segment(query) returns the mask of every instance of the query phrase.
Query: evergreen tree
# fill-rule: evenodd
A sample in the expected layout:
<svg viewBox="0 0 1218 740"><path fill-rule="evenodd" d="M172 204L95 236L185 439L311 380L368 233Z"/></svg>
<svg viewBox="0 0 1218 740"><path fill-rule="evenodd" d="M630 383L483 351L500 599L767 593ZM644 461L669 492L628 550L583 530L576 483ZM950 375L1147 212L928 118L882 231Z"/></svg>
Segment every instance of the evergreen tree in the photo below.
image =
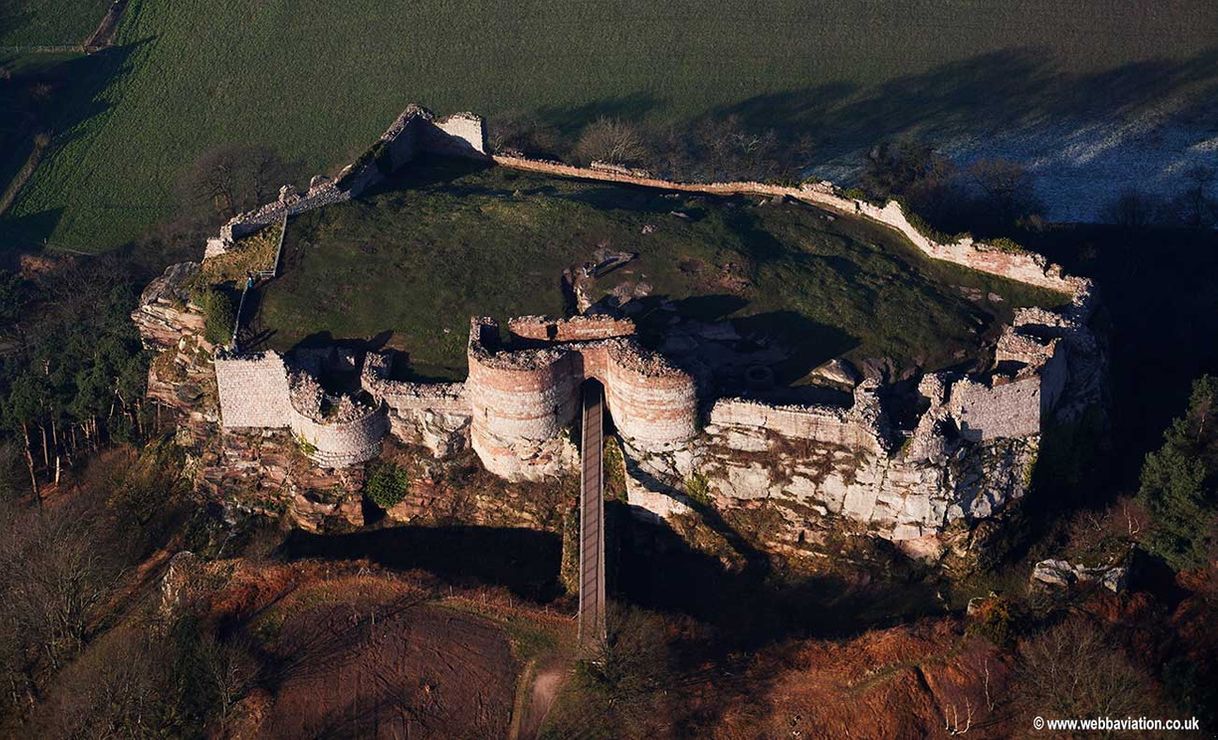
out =
<svg viewBox="0 0 1218 740"><path fill-rule="evenodd" d="M1186 415L1175 420L1165 434L1163 447L1148 455L1142 471L1140 494L1153 515L1150 548L1176 570L1198 567L1204 564L1213 551L1218 513L1218 421L1215 417L1218 401L1218 379L1207 375L1195 381Z"/></svg>

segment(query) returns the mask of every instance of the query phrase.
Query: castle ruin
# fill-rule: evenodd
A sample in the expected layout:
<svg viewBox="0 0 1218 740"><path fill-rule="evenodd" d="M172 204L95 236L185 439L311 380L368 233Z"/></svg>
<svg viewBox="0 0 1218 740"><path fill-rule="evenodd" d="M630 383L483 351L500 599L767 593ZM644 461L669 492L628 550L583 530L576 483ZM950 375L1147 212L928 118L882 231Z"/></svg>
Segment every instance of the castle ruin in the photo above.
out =
<svg viewBox="0 0 1218 740"><path fill-rule="evenodd" d="M414 383L393 379L392 355L332 348L250 353L216 349L213 362L219 425L230 437L287 429L317 466L336 470L375 458L386 435L425 446L439 458L470 446L489 472L511 480L538 480L573 469L577 457L571 435L584 383L599 383L624 453L628 502L650 517L671 517L688 511L687 482L699 479L719 508L774 506L783 524L767 535L774 544L797 547L842 520L919 555L936 555L948 533L993 516L1028 490L1043 430L1056 419L1073 419L1100 394L1104 360L1087 325L1094 302L1091 285L1034 255L963 241L940 245L914 229L896 202L882 207L843 197L825 183L790 188L759 183L685 184L649 180L641 174L603 168L585 169L510 157L494 157L499 164L555 174L707 193L756 192L793 197L853 217L873 219L901 233L930 257L1067 293L1073 298L1064 310L1020 309L997 343L993 367L980 375L943 372L924 375L916 384L917 413L893 413L886 388L874 380L855 382L847 405L775 404L752 398L714 398L701 394L696 377L638 343L631 320L605 316L519 317L501 327L490 318L472 318L468 344L469 375L465 383ZM354 197L423 151L486 157L480 118L468 114L442 119L412 105L370 150L335 179L316 178L303 196L286 188L278 201L233 219L208 243L206 260L230 250L237 238L296 213ZM134 316L148 345L172 351L198 335L198 324L173 291L188 270L176 265L146 292ZM330 374L352 378L340 390L327 390L321 380Z"/></svg>

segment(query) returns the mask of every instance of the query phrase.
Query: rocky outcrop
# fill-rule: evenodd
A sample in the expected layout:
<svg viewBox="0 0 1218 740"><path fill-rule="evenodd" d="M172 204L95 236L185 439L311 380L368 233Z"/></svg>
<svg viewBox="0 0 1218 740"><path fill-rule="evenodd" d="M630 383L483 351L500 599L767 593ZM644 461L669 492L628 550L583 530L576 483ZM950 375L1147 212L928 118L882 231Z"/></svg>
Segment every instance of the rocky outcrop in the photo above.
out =
<svg viewBox="0 0 1218 740"><path fill-rule="evenodd" d="M138 305L131 315L145 348L163 350L174 346L185 336L202 336L204 328L204 318L198 307L192 305L189 286L200 270L200 263L187 262L171 265L145 288L140 297Z"/></svg>
<svg viewBox="0 0 1218 740"><path fill-rule="evenodd" d="M1085 583L1096 583L1116 594L1125 590L1127 580L1128 570L1125 566L1089 567L1058 559L1048 559L1035 564L1030 580L1033 585L1055 588L1066 588Z"/></svg>

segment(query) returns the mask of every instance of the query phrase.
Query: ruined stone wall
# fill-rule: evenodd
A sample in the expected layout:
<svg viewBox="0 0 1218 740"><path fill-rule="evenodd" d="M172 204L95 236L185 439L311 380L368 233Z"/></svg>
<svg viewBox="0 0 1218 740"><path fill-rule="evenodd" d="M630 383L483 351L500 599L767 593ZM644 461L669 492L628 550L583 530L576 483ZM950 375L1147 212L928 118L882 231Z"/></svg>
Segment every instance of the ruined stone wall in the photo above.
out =
<svg viewBox="0 0 1218 740"><path fill-rule="evenodd" d="M341 467L365 461L378 453L381 440L388 429L387 414L383 405L370 409L355 408L334 419L324 419L319 412L321 390L315 381L300 384L301 376L297 373L295 384L282 357L275 352L238 355L221 353L215 360L215 374L220 406L220 423L226 429L288 429L303 443L309 456L322 467Z"/></svg>
<svg viewBox="0 0 1218 740"><path fill-rule="evenodd" d="M776 406L732 399L715 402L705 431L680 455L651 457L634 463L654 481L673 481L694 473L703 476L718 507L750 509L764 503L778 513L786 524L763 534L764 539L781 546L812 544L832 533L842 519L850 526L896 542L914 554L936 554L942 546L940 536L958 522L971 522L988 516L1025 494L1039 444L1040 398L1029 386L1037 379L990 388L974 381L955 379L966 392L961 401L951 397L956 388L944 374L928 376L921 386L931 404L909 437L900 444L889 444L883 414L871 389L860 385L851 408ZM998 396L1002 412L1016 416L1018 423L992 419L978 394L1019 387L1019 394ZM979 424L976 434L955 434L967 418ZM1020 426L1034 416L1034 426ZM679 486L669 489L679 500Z"/></svg>
<svg viewBox="0 0 1218 740"><path fill-rule="evenodd" d="M428 151L451 156L485 157L487 153L486 136L483 119L479 116L466 112L432 120L432 125L423 132L424 146Z"/></svg>
<svg viewBox="0 0 1218 740"><path fill-rule="evenodd" d="M618 169L583 167L513 156L495 155L493 160L502 166L560 176L614 182L674 191L721 195L754 194L797 199L844 214L863 217L884 225L898 232L929 257L954 263L975 270L1008 278L1036 286L1073 295L1088 288L1089 281L1063 274L1060 268L1034 253L1001 249L965 238L949 244L939 243L919 232L909 221L899 203L892 201L881 207L862 200L842 197L830 183L805 184L795 187L750 181L714 183L684 183L643 176Z"/></svg>
<svg viewBox="0 0 1218 740"><path fill-rule="evenodd" d="M624 318L619 319L603 315L577 316L565 319L557 319L541 316L528 316L509 319L508 326L509 332L514 336L526 339L557 342L585 341L634 335L635 326L632 320Z"/></svg>
<svg viewBox="0 0 1218 740"><path fill-rule="evenodd" d="M956 421L962 436L972 441L976 441L1037 435L1041 432L1042 416L1041 388L1042 378L1037 375L1024 378L991 387L968 379L962 379L952 384L948 411Z"/></svg>
<svg viewBox="0 0 1218 740"><path fill-rule="evenodd" d="M336 179L321 174L312 178L308 190L302 194L292 185L284 185L277 200L236 216L221 227L219 236L208 240L204 258L225 252L234 241L290 216L357 197L368 188L383 181L387 176L410 162L422 151L451 156L484 157L486 153L484 125L480 117L467 113L437 119L424 108L411 103L393 122L370 149L355 162L343 168Z"/></svg>
<svg viewBox="0 0 1218 740"><path fill-rule="evenodd" d="M414 383L391 380L391 357L387 354L369 354L361 370L361 387L374 397L382 399L388 408L389 432L402 441L422 444L440 458L464 448L471 420L471 411L463 383Z"/></svg>
<svg viewBox="0 0 1218 740"><path fill-rule="evenodd" d="M764 429L782 438L816 442L879 453L881 445L872 426L859 421L848 409L826 406L771 405L744 399L719 399L712 406L708 418L709 426L719 429L742 427Z"/></svg>

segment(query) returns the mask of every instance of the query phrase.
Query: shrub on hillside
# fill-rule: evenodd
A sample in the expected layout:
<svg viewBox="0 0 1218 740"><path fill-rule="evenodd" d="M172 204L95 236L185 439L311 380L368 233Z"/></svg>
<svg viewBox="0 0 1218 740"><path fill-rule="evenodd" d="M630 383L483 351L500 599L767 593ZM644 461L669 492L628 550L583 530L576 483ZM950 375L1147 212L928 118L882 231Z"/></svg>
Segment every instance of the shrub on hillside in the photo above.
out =
<svg viewBox="0 0 1218 740"><path fill-rule="evenodd" d="M389 509L401 502L409 490L409 480L407 468L391 463L381 463L374 466L371 470L365 485L365 495L374 503L383 509Z"/></svg>
<svg viewBox="0 0 1218 740"><path fill-rule="evenodd" d="M230 340L236 319L236 309L232 300L227 293L217 287L211 287L203 294L200 300L200 305L204 312L205 324L204 336L211 344L221 345L225 344Z"/></svg>

